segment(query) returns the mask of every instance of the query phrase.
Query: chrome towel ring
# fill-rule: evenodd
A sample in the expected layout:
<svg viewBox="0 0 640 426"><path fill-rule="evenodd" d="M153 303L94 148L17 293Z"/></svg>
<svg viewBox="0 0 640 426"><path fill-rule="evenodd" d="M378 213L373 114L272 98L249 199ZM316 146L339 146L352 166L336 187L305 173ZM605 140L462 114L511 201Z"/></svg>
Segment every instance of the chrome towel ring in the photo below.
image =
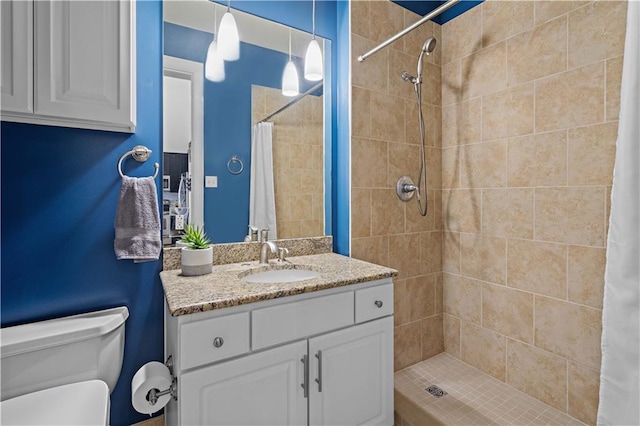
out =
<svg viewBox="0 0 640 426"><path fill-rule="evenodd" d="M139 162L146 162L153 151L142 145L137 145L131 150L122 155L119 160L117 166L119 175L122 179L125 175L123 174L121 165L123 161L127 156L131 155L135 160ZM159 163L154 163L155 170L152 176L154 179L157 177L159 169Z"/></svg>
<svg viewBox="0 0 640 426"><path fill-rule="evenodd" d="M230 173L234 175L239 175L237 174L243 173L242 172L244 168L243 161L238 158L239 157L234 155L228 162L227 164L227 168ZM232 169L232 164L236 164L238 162L239 166L235 166L235 169Z"/></svg>

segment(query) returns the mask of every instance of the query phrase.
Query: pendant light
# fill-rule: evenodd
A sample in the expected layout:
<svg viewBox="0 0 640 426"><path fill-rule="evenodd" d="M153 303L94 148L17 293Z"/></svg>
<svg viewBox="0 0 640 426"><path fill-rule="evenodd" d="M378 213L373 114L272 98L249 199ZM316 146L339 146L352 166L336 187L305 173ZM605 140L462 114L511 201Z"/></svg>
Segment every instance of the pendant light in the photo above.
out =
<svg viewBox="0 0 640 426"><path fill-rule="evenodd" d="M235 19L230 11L230 0L228 2L227 10L223 16L221 22L218 40L219 44L219 49L222 55L222 58L226 61L234 61L239 59L240 53L240 45L237 27Z"/></svg>
<svg viewBox="0 0 640 426"><path fill-rule="evenodd" d="M284 96L291 97L297 96L299 93L299 79L297 69L292 59L291 36L291 29L289 29L289 59L286 65L283 73L282 82L282 93Z"/></svg>
<svg viewBox="0 0 640 426"><path fill-rule="evenodd" d="M220 53L216 39L217 35L217 7L215 7L214 22L214 37L208 48L205 63L205 79L215 82L220 82L225 80L225 74L224 62Z"/></svg>
<svg viewBox="0 0 640 426"><path fill-rule="evenodd" d="M323 61L322 52L315 36L315 0L312 1L312 31L313 37L308 46L305 56L305 61L304 74L306 80L313 81L319 81L323 79Z"/></svg>

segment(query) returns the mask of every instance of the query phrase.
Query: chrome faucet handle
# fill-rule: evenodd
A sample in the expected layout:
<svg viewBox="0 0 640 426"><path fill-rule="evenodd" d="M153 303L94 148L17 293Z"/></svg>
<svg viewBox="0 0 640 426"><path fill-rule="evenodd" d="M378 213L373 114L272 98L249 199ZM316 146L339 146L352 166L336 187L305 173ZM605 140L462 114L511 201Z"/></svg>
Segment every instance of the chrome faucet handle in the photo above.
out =
<svg viewBox="0 0 640 426"><path fill-rule="evenodd" d="M254 226L250 225L249 226L249 231L248 235L252 236L250 238L251 241L258 241L258 228Z"/></svg>
<svg viewBox="0 0 640 426"><path fill-rule="evenodd" d="M260 255L260 259L259 263L262 264L268 264L269 262L268 250L269 250L274 254L278 252L278 248L276 244L274 242L270 241L265 241L261 243Z"/></svg>
<svg viewBox="0 0 640 426"><path fill-rule="evenodd" d="M266 229L262 229L260 233L260 242L267 242L268 240L268 234L269 230L267 227Z"/></svg>
<svg viewBox="0 0 640 426"><path fill-rule="evenodd" d="M282 248L278 248L278 262L282 262L286 261L285 255L287 255L289 254L289 250L288 248L280 247Z"/></svg>

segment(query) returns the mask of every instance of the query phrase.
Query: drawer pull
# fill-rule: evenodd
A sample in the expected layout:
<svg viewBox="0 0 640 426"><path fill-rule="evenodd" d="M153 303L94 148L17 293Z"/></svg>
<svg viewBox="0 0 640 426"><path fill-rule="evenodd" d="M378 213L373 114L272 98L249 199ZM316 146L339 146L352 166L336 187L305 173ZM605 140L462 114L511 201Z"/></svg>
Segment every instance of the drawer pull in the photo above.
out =
<svg viewBox="0 0 640 426"><path fill-rule="evenodd" d="M320 350L316 353L315 357L317 358L318 362L318 376L315 380L315 381L318 385L318 392L322 392L322 351Z"/></svg>
<svg viewBox="0 0 640 426"><path fill-rule="evenodd" d="M383 302L381 300L377 300L373 303L379 308L381 308L383 306Z"/></svg>
<svg viewBox="0 0 640 426"><path fill-rule="evenodd" d="M303 364L303 382L301 385L304 391L304 398L308 398L308 394L309 388L308 384L309 378L309 368L308 355L304 355L302 359L300 360Z"/></svg>
<svg viewBox="0 0 640 426"><path fill-rule="evenodd" d="M219 337L216 337L213 341L213 346L217 348L219 348L223 346L224 342L223 338Z"/></svg>

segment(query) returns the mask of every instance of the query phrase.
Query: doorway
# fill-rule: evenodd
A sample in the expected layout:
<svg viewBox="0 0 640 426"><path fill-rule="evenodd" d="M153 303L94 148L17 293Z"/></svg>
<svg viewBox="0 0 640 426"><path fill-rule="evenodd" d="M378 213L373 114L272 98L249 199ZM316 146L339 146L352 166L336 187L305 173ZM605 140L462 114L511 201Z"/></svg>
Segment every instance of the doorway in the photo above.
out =
<svg viewBox="0 0 640 426"><path fill-rule="evenodd" d="M204 170L204 159L203 136L204 132L203 109L203 71L201 63L190 61L169 56L164 56L163 89L163 245L172 245L179 236L184 224L181 216L187 224L203 226Z"/></svg>

